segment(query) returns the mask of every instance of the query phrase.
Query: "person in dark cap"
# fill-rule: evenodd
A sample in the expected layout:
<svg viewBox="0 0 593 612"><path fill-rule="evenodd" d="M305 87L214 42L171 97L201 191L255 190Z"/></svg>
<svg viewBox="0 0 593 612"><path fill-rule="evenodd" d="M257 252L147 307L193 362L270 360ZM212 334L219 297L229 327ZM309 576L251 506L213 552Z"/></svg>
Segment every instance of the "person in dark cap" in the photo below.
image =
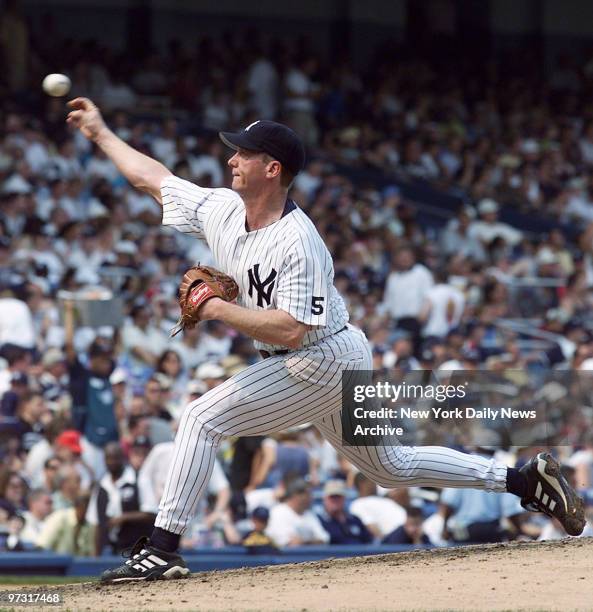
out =
<svg viewBox="0 0 593 612"><path fill-rule="evenodd" d="M249 552L263 554L276 552L277 548L275 542L270 536L266 534L266 530L269 519L269 510L263 506L258 506L251 512L251 520L253 524L253 530L248 533L242 541L243 546L247 547Z"/></svg>

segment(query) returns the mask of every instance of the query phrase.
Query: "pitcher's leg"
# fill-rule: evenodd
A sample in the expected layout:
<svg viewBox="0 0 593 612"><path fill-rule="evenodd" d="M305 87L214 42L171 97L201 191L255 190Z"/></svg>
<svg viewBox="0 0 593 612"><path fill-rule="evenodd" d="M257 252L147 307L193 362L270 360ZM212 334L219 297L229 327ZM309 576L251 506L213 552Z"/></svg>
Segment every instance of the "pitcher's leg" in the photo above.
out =
<svg viewBox="0 0 593 612"><path fill-rule="evenodd" d="M169 470L155 525L157 527L173 533L182 534L195 514L195 509L201 493L210 479L218 446L220 439L204 428L204 424L196 420L190 412L193 404L189 404L183 413L175 440L174 454ZM189 496L192 491L196 492L194 496Z"/></svg>
<svg viewBox="0 0 593 612"><path fill-rule="evenodd" d="M502 492L506 491L506 466L492 459L466 454L449 448L436 446L414 447L397 445L387 446L349 446L343 443L341 429L340 411L323 417L314 423L330 443L360 470L383 487L392 488L407 486L423 486L469 488L483 489Z"/></svg>
<svg viewBox="0 0 593 612"><path fill-rule="evenodd" d="M259 435L281 430L302 423L319 419L324 414L338 410L341 402L341 377L338 372L326 385L312 385L294 378L287 370L282 357L273 357L250 367L226 381L185 408L175 441L175 449L155 526L172 533L181 534L193 516L199 498L210 477L217 447L223 437L234 435Z"/></svg>

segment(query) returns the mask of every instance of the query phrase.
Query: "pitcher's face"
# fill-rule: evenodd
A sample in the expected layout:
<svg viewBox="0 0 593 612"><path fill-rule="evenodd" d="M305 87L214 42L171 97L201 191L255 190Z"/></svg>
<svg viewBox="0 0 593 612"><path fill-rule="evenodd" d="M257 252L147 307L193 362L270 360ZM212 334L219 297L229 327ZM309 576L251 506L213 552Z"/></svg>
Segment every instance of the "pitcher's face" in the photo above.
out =
<svg viewBox="0 0 593 612"><path fill-rule="evenodd" d="M263 187L269 175L269 167L271 163L265 153L257 152L239 148L229 160L228 164L232 171L232 189L238 193L243 197L255 194Z"/></svg>

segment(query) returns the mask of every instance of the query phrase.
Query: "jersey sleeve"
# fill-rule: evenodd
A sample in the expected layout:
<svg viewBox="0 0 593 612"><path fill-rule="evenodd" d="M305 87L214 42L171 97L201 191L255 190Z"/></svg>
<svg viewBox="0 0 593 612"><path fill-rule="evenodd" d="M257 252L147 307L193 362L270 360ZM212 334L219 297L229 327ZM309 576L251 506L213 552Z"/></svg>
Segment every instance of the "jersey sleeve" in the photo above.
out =
<svg viewBox="0 0 593 612"><path fill-rule="evenodd" d="M214 210L219 211L236 203L237 196L232 190L220 188L214 189L200 187L188 181L171 175L161 181L161 192L163 207L163 225L171 226L183 233L189 234L207 240L208 236L208 222Z"/></svg>
<svg viewBox="0 0 593 612"><path fill-rule="evenodd" d="M331 263L320 248L310 243L299 240L294 247L290 249L278 278L277 305L278 309L286 311L299 322L316 327L324 327L327 323L327 310L329 306L329 290Z"/></svg>

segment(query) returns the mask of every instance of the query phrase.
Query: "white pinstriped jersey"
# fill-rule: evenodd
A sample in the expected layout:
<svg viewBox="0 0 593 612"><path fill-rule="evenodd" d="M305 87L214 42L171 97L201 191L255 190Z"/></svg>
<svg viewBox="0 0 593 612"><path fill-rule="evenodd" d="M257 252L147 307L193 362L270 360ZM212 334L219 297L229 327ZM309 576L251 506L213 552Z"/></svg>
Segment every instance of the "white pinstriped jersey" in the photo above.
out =
<svg viewBox="0 0 593 612"><path fill-rule="evenodd" d="M244 202L236 192L222 188L202 188L178 177L168 176L161 184L163 208L163 224L205 240L212 252L216 267L236 280L239 287L238 304L252 310L280 309L286 311L297 320L314 328L304 336L303 347L311 344L342 329L348 321L348 314L343 300L333 285L334 270L331 256L312 222L296 204L288 201L284 216L274 223L261 229L247 232L245 226L246 219ZM256 348L272 351L287 347L265 344L256 340Z"/></svg>

